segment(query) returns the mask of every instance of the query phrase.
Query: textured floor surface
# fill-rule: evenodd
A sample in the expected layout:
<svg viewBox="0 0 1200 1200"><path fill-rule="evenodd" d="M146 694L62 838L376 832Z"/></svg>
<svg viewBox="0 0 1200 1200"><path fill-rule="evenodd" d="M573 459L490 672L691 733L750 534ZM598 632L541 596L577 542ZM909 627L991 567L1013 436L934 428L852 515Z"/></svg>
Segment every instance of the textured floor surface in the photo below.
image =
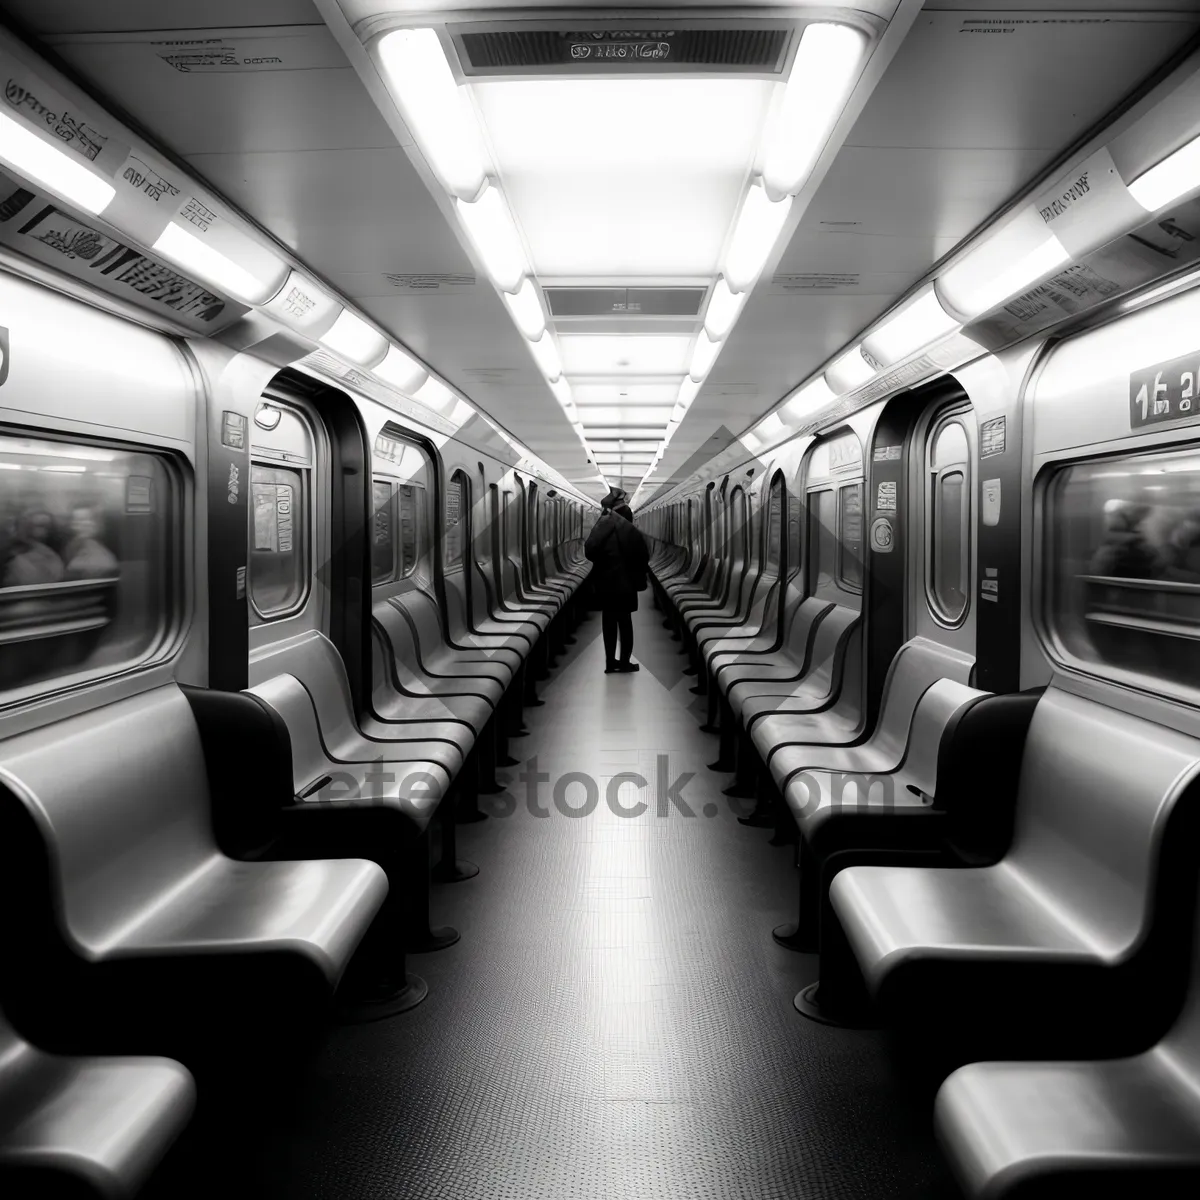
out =
<svg viewBox="0 0 1200 1200"><path fill-rule="evenodd" d="M743 828L719 789L729 781L706 770L717 740L698 731L697 706L676 650L651 609L635 616L640 674L605 676L596 615L579 628L577 644L542 690L545 706L528 712L531 736L513 742L513 753L547 778L535 784L513 767L508 794L493 799L494 818L460 831L460 853L482 867L475 880L437 888L434 919L457 925L463 940L450 949L410 960L431 987L425 1004L388 1022L330 1029L305 1056L285 1090L264 1079L248 1112L206 1109L154 1193L178 1197L182 1191L327 1200L580 1200L836 1198L947 1200L956 1196L932 1139L930 1102L901 1079L880 1033L831 1029L807 1022L790 1005L795 990L815 977L815 960L777 948L768 931L789 916L795 888L789 849L770 848L765 831ZM618 816L605 799L620 807L648 806L640 816Z"/></svg>

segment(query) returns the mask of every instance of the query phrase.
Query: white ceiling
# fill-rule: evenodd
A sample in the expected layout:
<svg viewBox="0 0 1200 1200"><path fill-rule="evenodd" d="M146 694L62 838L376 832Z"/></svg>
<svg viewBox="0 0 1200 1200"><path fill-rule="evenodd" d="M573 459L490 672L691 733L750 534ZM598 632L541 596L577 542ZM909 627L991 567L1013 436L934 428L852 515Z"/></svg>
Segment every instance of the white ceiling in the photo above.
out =
<svg viewBox="0 0 1200 1200"><path fill-rule="evenodd" d="M473 261L310 0L2 0L7 11L199 173L569 480L595 473L502 304ZM742 430L812 373L1104 115L1194 33L1200 20L1194 0L1059 0L1050 13L1024 1L933 0L918 17L869 99L776 265L760 282L654 479L665 480L688 459ZM256 47L286 46L286 68L187 75L169 66L153 44L166 31L254 38ZM586 425L665 422L671 403L631 362L629 396L575 392ZM570 203L554 179L522 167L518 124L497 115L513 206L545 214ZM647 193L680 206L680 222L692 220L694 188L669 160L646 155L654 142L634 127L631 158L645 173ZM461 6L435 0L339 0L360 35L381 12L438 11ZM754 117L752 84L735 121L714 126L729 177L744 181L745 157L736 130ZM524 221L534 258L569 266L570 236L534 233ZM638 244L637 212L621 211L611 218L614 270L628 270L617 254ZM697 222L689 250L707 275L714 252ZM889 17L896 3L855 1L855 8ZM548 115L546 127L557 139L578 128L578 117L559 130ZM568 140L563 154L584 154L587 138ZM605 193L599 179L587 201L595 212ZM473 11L513 6L470 0ZM624 1L622 9L663 8ZM990 17L1019 24L979 25ZM393 277L433 274L441 281Z"/></svg>

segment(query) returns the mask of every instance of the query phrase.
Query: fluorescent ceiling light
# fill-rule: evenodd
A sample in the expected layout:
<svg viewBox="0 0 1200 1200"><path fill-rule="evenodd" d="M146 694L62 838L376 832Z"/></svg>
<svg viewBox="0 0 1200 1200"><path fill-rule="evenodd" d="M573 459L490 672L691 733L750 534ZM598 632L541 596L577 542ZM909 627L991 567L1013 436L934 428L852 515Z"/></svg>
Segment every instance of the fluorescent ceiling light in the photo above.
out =
<svg viewBox="0 0 1200 1200"><path fill-rule="evenodd" d="M740 436L739 440L742 446L747 449L752 453L756 453L762 444L759 438L751 431L747 431Z"/></svg>
<svg viewBox="0 0 1200 1200"><path fill-rule="evenodd" d="M688 364L689 337L683 336L651 335L629 336L599 334L595 335L565 335L559 338L565 371L572 376L608 376L685 375Z"/></svg>
<svg viewBox="0 0 1200 1200"><path fill-rule="evenodd" d="M931 285L916 299L887 319L865 339L864 345L868 353L886 366L890 366L958 329L960 324L944 310Z"/></svg>
<svg viewBox="0 0 1200 1200"><path fill-rule="evenodd" d="M771 413L766 417L755 427L754 432L759 436L766 440L774 438L785 432L786 427L780 416L776 413Z"/></svg>
<svg viewBox="0 0 1200 1200"><path fill-rule="evenodd" d="M603 439L592 436L589 440L594 449L600 452L615 452L620 450L623 444L626 449L636 453L652 450L662 439L656 435L635 438Z"/></svg>
<svg viewBox="0 0 1200 1200"><path fill-rule="evenodd" d="M531 279L526 278L517 293L502 292L502 297L519 329L529 340L538 340L547 327L540 298Z"/></svg>
<svg viewBox="0 0 1200 1200"><path fill-rule="evenodd" d="M837 395L843 395L854 390L872 378L875 372L862 356L861 346L855 346L831 364L825 373L825 379Z"/></svg>
<svg viewBox="0 0 1200 1200"><path fill-rule="evenodd" d="M780 103L771 121L765 140L763 156L763 179L776 194L794 194L800 190L837 120L849 95L858 71L866 41L859 31L844 25L815 23L805 29Z"/></svg>
<svg viewBox="0 0 1200 1200"><path fill-rule="evenodd" d="M1069 260L1069 254L1053 234L1047 231L1039 213L1031 205L987 237L941 275L936 284L939 295L956 312L971 320L991 310L1010 298L1028 289Z"/></svg>
<svg viewBox="0 0 1200 1200"><path fill-rule="evenodd" d="M622 439L641 440L658 438L661 425L603 426L589 425L588 430L589 439L611 440Z"/></svg>
<svg viewBox="0 0 1200 1200"><path fill-rule="evenodd" d="M711 339L703 329L696 339L689 375L693 381L702 381L708 373L721 349L722 343Z"/></svg>
<svg viewBox="0 0 1200 1200"><path fill-rule="evenodd" d="M723 276L717 282L712 293L705 313L704 324L705 329L711 338L718 341L724 339L736 321L749 293L744 291L739 293L732 292Z"/></svg>
<svg viewBox="0 0 1200 1200"><path fill-rule="evenodd" d="M489 276L498 287L507 292L516 292L527 271L527 264L517 231L502 194L496 186L488 186L478 200L469 203L457 198L455 206Z"/></svg>
<svg viewBox="0 0 1200 1200"><path fill-rule="evenodd" d="M275 290L275 282L264 282L200 239L173 223L169 223L151 248L171 260L188 274L193 273L204 281L246 303L256 305L267 299Z"/></svg>
<svg viewBox="0 0 1200 1200"><path fill-rule="evenodd" d="M560 404L565 408L574 408L574 401L572 391L569 383L564 375L551 383L551 390Z"/></svg>
<svg viewBox="0 0 1200 1200"><path fill-rule="evenodd" d="M649 423L662 427L671 416L672 410L670 406L649 405L626 407L610 405L589 405L584 407L577 388L575 390L576 402L580 410L582 419L589 428L603 426L642 426Z"/></svg>
<svg viewBox="0 0 1200 1200"><path fill-rule="evenodd" d="M750 288L758 277L770 256L789 213L792 201L790 196L773 203L760 183L755 182L748 191L742 204L726 256L724 274L731 288L744 291Z"/></svg>
<svg viewBox="0 0 1200 1200"><path fill-rule="evenodd" d="M562 363L553 335L546 331L539 340L528 343L534 358L539 368L551 383L560 378L563 372Z"/></svg>
<svg viewBox="0 0 1200 1200"><path fill-rule="evenodd" d="M426 406L439 411L451 401L455 399L454 394L447 386L432 376L427 379L425 383L413 393L413 397Z"/></svg>
<svg viewBox="0 0 1200 1200"><path fill-rule="evenodd" d="M798 421L806 419L826 404L835 399L835 394L822 375L812 380L792 396L783 407L791 420Z"/></svg>
<svg viewBox="0 0 1200 1200"><path fill-rule="evenodd" d="M347 309L343 309L331 328L319 339L320 343L335 354L361 366L366 366L383 358L388 347L386 338Z"/></svg>
<svg viewBox="0 0 1200 1200"><path fill-rule="evenodd" d="M605 77L479 81L471 85L510 205L524 232L535 273L542 280L553 277L715 276L722 246L753 161L770 97L779 84L760 80Z"/></svg>
<svg viewBox="0 0 1200 1200"><path fill-rule="evenodd" d="M1149 212L1155 212L1200 186L1200 137L1196 137L1137 178L1128 185L1128 190L1137 202Z"/></svg>
<svg viewBox="0 0 1200 1200"><path fill-rule="evenodd" d="M398 346L391 345L384 360L372 369L373 374L398 390L406 392L417 386L427 377L427 373L421 365Z"/></svg>
<svg viewBox="0 0 1200 1200"><path fill-rule="evenodd" d="M426 159L447 190L462 198L469 199L477 195L486 175L485 160L476 119L465 89L458 87L436 32L431 29L404 29L387 34L379 43L379 55L392 93L398 100L403 116Z"/></svg>
<svg viewBox="0 0 1200 1200"><path fill-rule="evenodd" d="M672 414L672 420L682 420L682 417L690 407L702 386L702 382L688 377L681 383L676 398L675 410Z"/></svg>
<svg viewBox="0 0 1200 1200"><path fill-rule="evenodd" d="M475 415L475 409L463 399L456 399L454 406L447 418L460 427L466 423L469 419Z"/></svg>
<svg viewBox="0 0 1200 1200"><path fill-rule="evenodd" d="M22 175L45 185L77 206L92 214L100 214L115 197L115 189L105 180L88 169L78 155L61 150L39 137L20 122L0 113L0 158Z"/></svg>

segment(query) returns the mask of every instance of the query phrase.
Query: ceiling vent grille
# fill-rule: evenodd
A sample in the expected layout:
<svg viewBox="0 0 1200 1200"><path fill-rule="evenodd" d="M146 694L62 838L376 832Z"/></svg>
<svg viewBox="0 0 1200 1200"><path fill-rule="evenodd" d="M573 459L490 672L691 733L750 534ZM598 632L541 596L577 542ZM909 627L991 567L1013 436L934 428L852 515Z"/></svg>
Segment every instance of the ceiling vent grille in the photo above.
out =
<svg viewBox="0 0 1200 1200"><path fill-rule="evenodd" d="M552 317L698 317L707 289L698 287L653 287L613 288L559 287L551 286L543 289Z"/></svg>
<svg viewBox="0 0 1200 1200"><path fill-rule="evenodd" d="M479 29L459 32L460 60L466 74L515 72L551 68L567 68L573 72L658 70L675 65L693 70L708 68L721 71L779 72L784 64L793 27L782 22L771 26L677 29L595 29L582 31L565 28Z"/></svg>

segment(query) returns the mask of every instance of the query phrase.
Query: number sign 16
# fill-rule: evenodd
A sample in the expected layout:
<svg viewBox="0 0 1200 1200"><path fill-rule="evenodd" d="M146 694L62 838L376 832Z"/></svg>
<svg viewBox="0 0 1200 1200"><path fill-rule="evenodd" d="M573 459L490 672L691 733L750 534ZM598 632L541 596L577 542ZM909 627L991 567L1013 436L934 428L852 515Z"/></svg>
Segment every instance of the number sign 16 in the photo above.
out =
<svg viewBox="0 0 1200 1200"><path fill-rule="evenodd" d="M1132 373L1129 379L1130 413L1131 429L1159 423L1191 420L1200 415L1197 406L1197 381L1200 376L1200 351L1190 355L1150 366Z"/></svg>

